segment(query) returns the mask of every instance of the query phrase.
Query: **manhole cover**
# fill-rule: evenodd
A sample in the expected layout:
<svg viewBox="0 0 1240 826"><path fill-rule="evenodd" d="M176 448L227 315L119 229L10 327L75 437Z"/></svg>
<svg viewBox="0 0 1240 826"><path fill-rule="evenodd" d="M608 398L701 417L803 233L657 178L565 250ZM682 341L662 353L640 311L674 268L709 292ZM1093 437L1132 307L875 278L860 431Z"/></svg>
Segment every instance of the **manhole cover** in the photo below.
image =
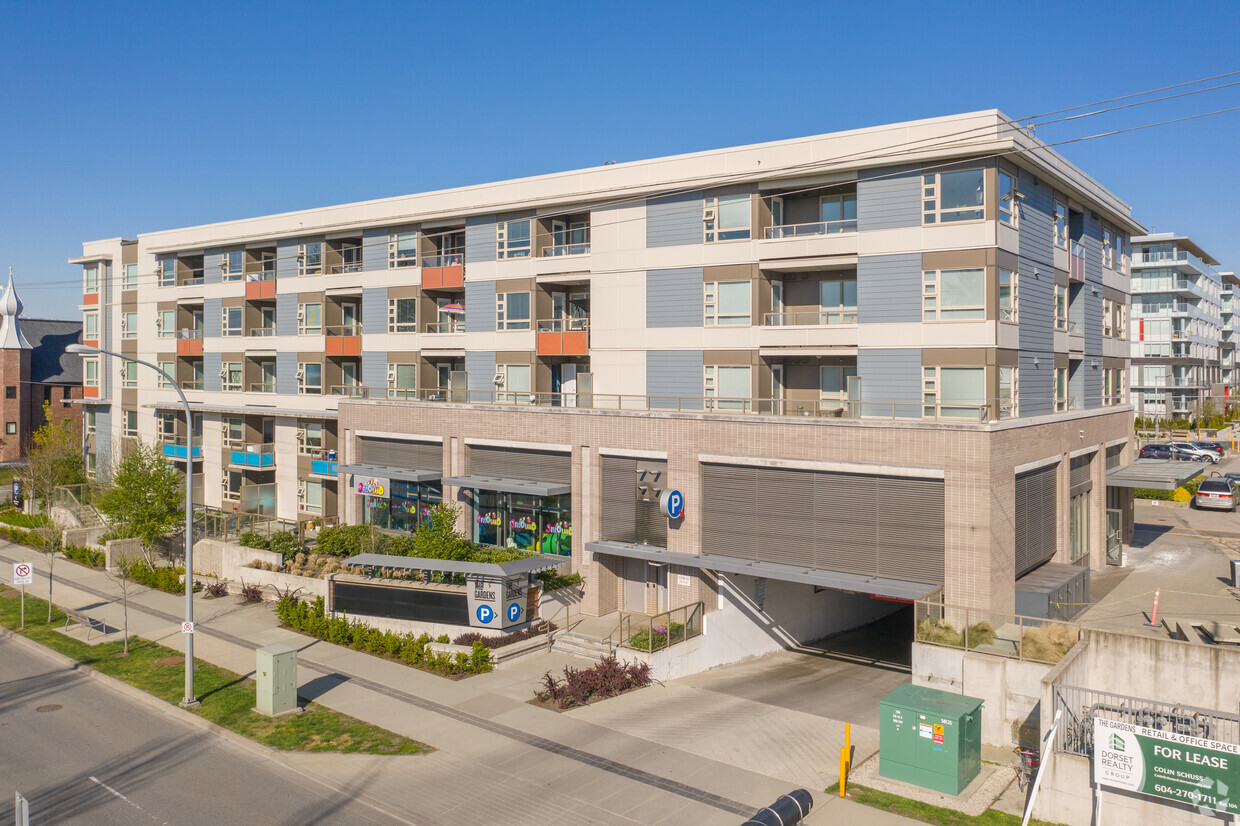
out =
<svg viewBox="0 0 1240 826"><path fill-rule="evenodd" d="M167 666L184 665L184 656L170 656L155 660L155 665L160 666Z"/></svg>
<svg viewBox="0 0 1240 826"><path fill-rule="evenodd" d="M60 710L64 707L59 704L48 704L39 706L36 709L37 712L52 712Z"/></svg>

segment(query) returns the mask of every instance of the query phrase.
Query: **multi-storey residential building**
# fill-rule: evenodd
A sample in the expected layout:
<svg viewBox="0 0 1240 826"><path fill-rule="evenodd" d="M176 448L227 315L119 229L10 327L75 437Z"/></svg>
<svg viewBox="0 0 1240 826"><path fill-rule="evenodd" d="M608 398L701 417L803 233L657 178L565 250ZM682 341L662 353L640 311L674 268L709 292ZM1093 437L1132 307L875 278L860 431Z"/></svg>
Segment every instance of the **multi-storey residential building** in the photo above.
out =
<svg viewBox="0 0 1240 826"><path fill-rule="evenodd" d="M1132 400L1138 417L1171 418L1196 417L1215 386L1221 381L1222 301L1223 281L1215 267L1218 263L1189 238L1166 232L1132 238L1132 315L1136 328L1132 343Z"/></svg>
<svg viewBox="0 0 1240 826"><path fill-rule="evenodd" d="M411 530L436 501L460 503L463 527L479 542L566 555L587 580L584 612L653 611L702 601L709 638L749 651L828 633L889 611L893 603L939 590L948 602L1011 612L1023 577L1053 560L1070 579L1115 557L1130 503L1114 474L1131 452L1132 408L1121 405L1128 357L1128 235L1141 231L1126 204L1006 117L990 111L175 230L85 245L87 312L106 316L104 340L167 366L201 412L190 431L152 372L122 373L104 358L86 374L99 468L106 433L165 439L170 457L203 468L205 504Z"/></svg>
<svg viewBox="0 0 1240 826"><path fill-rule="evenodd" d="M1235 356L1237 337L1237 332L1240 327L1236 315L1237 303L1240 298L1240 278L1233 272L1220 272L1222 287L1220 296L1221 304L1221 341L1220 346L1221 388L1216 389L1212 395L1224 404L1231 404L1236 398L1237 390L1240 390L1240 372L1236 370Z"/></svg>

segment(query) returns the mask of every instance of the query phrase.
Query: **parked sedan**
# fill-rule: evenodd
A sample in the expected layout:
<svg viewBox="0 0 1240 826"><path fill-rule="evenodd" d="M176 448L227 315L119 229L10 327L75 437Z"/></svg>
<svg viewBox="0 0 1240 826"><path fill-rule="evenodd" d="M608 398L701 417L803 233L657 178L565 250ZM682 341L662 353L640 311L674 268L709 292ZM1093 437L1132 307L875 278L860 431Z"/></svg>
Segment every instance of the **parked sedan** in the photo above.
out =
<svg viewBox="0 0 1240 826"><path fill-rule="evenodd" d="M1202 461L1207 460L1216 464L1221 460L1221 455L1213 450L1200 448L1188 443L1172 443L1171 447L1178 452L1191 456L1195 459Z"/></svg>
<svg viewBox="0 0 1240 826"><path fill-rule="evenodd" d="M1188 461L1198 461L1196 455L1189 455L1176 450L1171 445L1165 444L1150 444L1142 448L1138 456L1141 459L1173 460Z"/></svg>
<svg viewBox="0 0 1240 826"><path fill-rule="evenodd" d="M1211 477L1202 481L1199 485L1192 504L1197 508L1221 509L1231 511L1236 510L1236 487L1233 481L1224 477Z"/></svg>
<svg viewBox="0 0 1240 826"><path fill-rule="evenodd" d="M1217 441L1196 441L1191 443L1193 446L1214 451L1221 457L1224 455L1226 449L1224 443Z"/></svg>

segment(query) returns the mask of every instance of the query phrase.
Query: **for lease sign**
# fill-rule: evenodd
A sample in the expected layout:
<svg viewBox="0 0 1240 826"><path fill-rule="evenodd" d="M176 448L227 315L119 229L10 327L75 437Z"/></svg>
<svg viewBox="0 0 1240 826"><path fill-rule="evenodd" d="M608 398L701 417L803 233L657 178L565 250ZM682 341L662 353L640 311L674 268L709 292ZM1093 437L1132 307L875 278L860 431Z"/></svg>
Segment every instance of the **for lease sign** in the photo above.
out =
<svg viewBox="0 0 1240 826"><path fill-rule="evenodd" d="M1096 717L1094 721L1094 776L1097 784L1191 804L1233 814L1240 812L1240 746Z"/></svg>

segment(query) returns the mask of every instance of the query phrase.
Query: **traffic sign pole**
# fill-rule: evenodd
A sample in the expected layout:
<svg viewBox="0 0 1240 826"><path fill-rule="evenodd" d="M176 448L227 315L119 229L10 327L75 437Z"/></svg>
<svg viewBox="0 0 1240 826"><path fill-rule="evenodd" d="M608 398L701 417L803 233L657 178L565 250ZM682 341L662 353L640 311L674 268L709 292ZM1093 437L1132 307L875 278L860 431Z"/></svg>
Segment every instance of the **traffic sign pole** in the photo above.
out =
<svg viewBox="0 0 1240 826"><path fill-rule="evenodd" d="M25 586L24 583L21 587L21 621L20 626L21 630L24 630L24 614L25 592Z"/></svg>

